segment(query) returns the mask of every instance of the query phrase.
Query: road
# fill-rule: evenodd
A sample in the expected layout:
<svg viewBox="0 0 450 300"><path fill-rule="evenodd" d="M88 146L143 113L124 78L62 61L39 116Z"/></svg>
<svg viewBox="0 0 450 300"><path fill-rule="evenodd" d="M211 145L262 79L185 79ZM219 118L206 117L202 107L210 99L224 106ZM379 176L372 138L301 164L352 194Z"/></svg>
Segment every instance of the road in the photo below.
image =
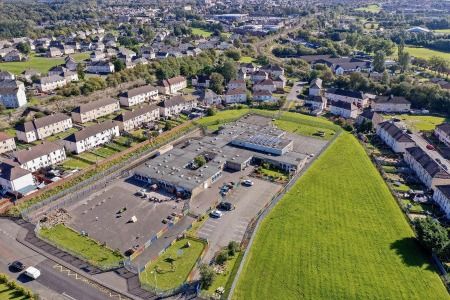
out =
<svg viewBox="0 0 450 300"><path fill-rule="evenodd" d="M110 299L104 292L77 279L72 275L68 275L67 272L63 272L59 269L53 268L56 264L17 241L16 237L22 227L8 219L0 218L0 272L8 275L10 278L15 279L24 286L39 294L41 299L46 300L60 300L64 299L91 300ZM9 269L9 264L15 260L19 260L27 266L36 266L42 273L40 277L36 280L31 280L23 274L14 272Z"/></svg>
<svg viewBox="0 0 450 300"><path fill-rule="evenodd" d="M438 151L432 150L427 149L426 147L429 143L418 133L412 133L410 135L414 142L423 150L434 160L436 161L437 159L440 160L441 164L445 165L446 166L448 171L450 171L450 165L449 161L444 158Z"/></svg>

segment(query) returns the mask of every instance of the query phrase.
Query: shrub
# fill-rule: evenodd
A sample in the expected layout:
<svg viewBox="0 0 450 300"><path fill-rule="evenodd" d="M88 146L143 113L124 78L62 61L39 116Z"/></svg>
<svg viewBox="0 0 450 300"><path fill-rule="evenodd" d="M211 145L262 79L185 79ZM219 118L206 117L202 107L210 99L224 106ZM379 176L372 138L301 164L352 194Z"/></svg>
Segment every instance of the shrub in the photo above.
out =
<svg viewBox="0 0 450 300"><path fill-rule="evenodd" d="M9 281L7 280L9 280L7 275L3 274L0 274L0 283L5 283Z"/></svg>
<svg viewBox="0 0 450 300"><path fill-rule="evenodd" d="M199 269L200 269L200 281L202 288L203 289L207 289L210 287L216 276L216 275L212 267L205 264L202 264Z"/></svg>
<svg viewBox="0 0 450 300"><path fill-rule="evenodd" d="M239 250L239 244L235 241L231 241L228 245L227 247L228 251L228 255L230 256L234 256Z"/></svg>
<svg viewBox="0 0 450 300"><path fill-rule="evenodd" d="M228 255L228 251L222 251L216 256L215 260L216 264L222 265L227 261L229 257Z"/></svg>

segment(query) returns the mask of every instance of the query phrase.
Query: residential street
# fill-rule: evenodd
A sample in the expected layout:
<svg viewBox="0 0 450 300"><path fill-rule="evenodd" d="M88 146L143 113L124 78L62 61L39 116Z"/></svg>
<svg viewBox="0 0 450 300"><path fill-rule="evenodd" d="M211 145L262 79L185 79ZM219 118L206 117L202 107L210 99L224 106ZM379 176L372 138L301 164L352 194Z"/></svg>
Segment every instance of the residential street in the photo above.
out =
<svg viewBox="0 0 450 300"><path fill-rule="evenodd" d="M412 133L410 135L414 142L424 151L434 160L439 159L441 163L442 164L446 166L447 166L447 170L450 171L450 164L438 151L432 150L427 149L426 147L429 143L418 133Z"/></svg>

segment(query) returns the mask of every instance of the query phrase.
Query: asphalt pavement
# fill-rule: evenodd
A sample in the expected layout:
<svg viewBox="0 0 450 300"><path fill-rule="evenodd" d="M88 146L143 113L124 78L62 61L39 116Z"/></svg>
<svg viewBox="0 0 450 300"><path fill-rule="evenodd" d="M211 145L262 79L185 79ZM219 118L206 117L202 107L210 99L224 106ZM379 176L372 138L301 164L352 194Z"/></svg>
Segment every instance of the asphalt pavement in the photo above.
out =
<svg viewBox="0 0 450 300"><path fill-rule="evenodd" d="M439 160L441 165L445 165L446 166L448 171L450 171L450 165L449 161L444 158L438 151L434 150L430 150L425 147L429 144L420 134L421 133L412 133L410 135L414 142L424 151L435 161Z"/></svg>

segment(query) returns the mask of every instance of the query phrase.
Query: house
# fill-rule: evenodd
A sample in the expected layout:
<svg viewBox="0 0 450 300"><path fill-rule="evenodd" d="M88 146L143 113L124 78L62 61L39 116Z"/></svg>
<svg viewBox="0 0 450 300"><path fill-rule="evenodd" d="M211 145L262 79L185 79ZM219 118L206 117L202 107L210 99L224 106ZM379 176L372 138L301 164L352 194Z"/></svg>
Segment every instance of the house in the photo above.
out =
<svg viewBox="0 0 450 300"><path fill-rule="evenodd" d="M119 111L120 109L119 101L110 97L106 97L99 100L93 101L79 106L72 110L71 115L73 120L78 123L85 123L113 113Z"/></svg>
<svg viewBox="0 0 450 300"><path fill-rule="evenodd" d="M6 62L21 62L24 57L22 53L17 50L12 50L14 51L11 51L4 56L3 59Z"/></svg>
<svg viewBox="0 0 450 300"><path fill-rule="evenodd" d="M126 106L128 107L139 104L143 102L152 100L156 100L156 99L158 95L158 89L150 85L145 85L147 86L143 86L132 89L124 92L120 94L120 103L122 106Z"/></svg>
<svg viewBox="0 0 450 300"><path fill-rule="evenodd" d="M163 93L167 95L177 93L178 91L187 87L187 81L185 77L183 76L175 76L177 77L170 78L166 80L163 80L162 85L163 83Z"/></svg>
<svg viewBox="0 0 450 300"><path fill-rule="evenodd" d="M23 79L29 82L32 82L33 77L37 78L37 77L41 76L41 73L33 69L27 69L22 72L21 75Z"/></svg>
<svg viewBox="0 0 450 300"><path fill-rule="evenodd" d="M313 96L313 97L322 95L322 89L323 89L322 85L322 81L320 78L316 78L312 80L309 87L309 96Z"/></svg>
<svg viewBox="0 0 450 300"><path fill-rule="evenodd" d="M246 80L248 77L247 73L244 72L240 69L238 70L237 79L242 80Z"/></svg>
<svg viewBox="0 0 450 300"><path fill-rule="evenodd" d="M192 79L192 86L200 88L208 88L210 83L210 81L209 76L205 75L201 75L197 76L194 76Z"/></svg>
<svg viewBox="0 0 450 300"><path fill-rule="evenodd" d="M41 140L52 135L62 132L69 129L73 127L72 120L70 117L62 113L57 113L32 120L16 126L16 134L18 139L25 142L30 143L37 140Z"/></svg>
<svg viewBox="0 0 450 300"><path fill-rule="evenodd" d="M154 104L148 104L135 109L130 111L126 111L121 114L114 119L119 125L120 130L127 131L131 131L141 126L146 123L159 119L160 115L160 111L159 107Z"/></svg>
<svg viewBox="0 0 450 300"><path fill-rule="evenodd" d="M240 65L240 69L244 74L251 73L255 72L257 70L256 66L252 63L243 63Z"/></svg>
<svg viewBox="0 0 450 300"><path fill-rule="evenodd" d="M247 93L246 89L238 88L234 89L229 89L224 96L224 102L227 104L242 103L246 103L247 101Z"/></svg>
<svg viewBox="0 0 450 300"><path fill-rule="evenodd" d="M9 108L17 108L22 106L26 104L27 100L25 88L23 82L15 80L10 80L9 79L0 81L0 102L4 107Z"/></svg>
<svg viewBox="0 0 450 300"><path fill-rule="evenodd" d="M326 109L327 103L327 99L324 97L319 95L317 96L309 96L305 101L305 106L312 108L310 109L313 110L319 110L320 112Z"/></svg>
<svg viewBox="0 0 450 300"><path fill-rule="evenodd" d="M109 120L85 128L65 138L63 141L65 148L69 151L78 154L98 146L109 142L116 137L120 135L119 128L118 124L111 120Z"/></svg>
<svg viewBox="0 0 450 300"><path fill-rule="evenodd" d="M206 89L202 90L199 100L202 104L206 106L217 105L221 105L222 103L222 96L218 95L213 91L210 89Z"/></svg>
<svg viewBox="0 0 450 300"><path fill-rule="evenodd" d="M193 100L187 100L182 96L173 96L171 98L160 103L160 115L164 117L169 117L180 114L183 110L189 111L196 107L197 106L197 102Z"/></svg>
<svg viewBox="0 0 450 300"><path fill-rule="evenodd" d="M268 79L268 73L264 72L260 70L261 71L257 71L251 74L251 81L254 83L260 82L264 80Z"/></svg>
<svg viewBox="0 0 450 300"><path fill-rule="evenodd" d="M271 76L276 77L284 75L284 70L282 67L275 65L268 65L260 68L259 71L265 72Z"/></svg>
<svg viewBox="0 0 450 300"><path fill-rule="evenodd" d="M65 67L70 71L77 71L77 67L78 65L74 58L70 56L66 56L65 59Z"/></svg>
<svg viewBox="0 0 450 300"><path fill-rule="evenodd" d="M401 129L393 122L386 121L380 123L376 126L376 130L377 134L383 142L389 146L394 152L399 153L404 153L406 148L413 147L415 146L415 143L408 134L407 134Z"/></svg>
<svg viewBox="0 0 450 300"><path fill-rule="evenodd" d="M147 59L151 60L156 58L156 54L155 50L151 47L142 47L141 49L141 53L142 57L146 58Z"/></svg>
<svg viewBox="0 0 450 300"><path fill-rule="evenodd" d="M372 109L377 112L403 113L408 112L409 112L411 107L411 103L403 97L399 97L391 95L389 96L376 96L376 97L372 103Z"/></svg>
<svg viewBox="0 0 450 300"><path fill-rule="evenodd" d="M227 86L228 90L241 89L246 89L246 84L245 80L241 79L237 79L235 80L230 80Z"/></svg>
<svg viewBox="0 0 450 300"><path fill-rule="evenodd" d="M408 165L415 173L420 180L427 188L432 189L438 185L450 185L450 175L445 170L441 168L439 164L432 159L428 154L419 147L415 146L416 147L410 147L405 149L404 156L404 160Z"/></svg>
<svg viewBox="0 0 450 300"><path fill-rule="evenodd" d="M450 219L450 185L436 185L434 191L433 196L433 200L440 208L445 214L446 219Z"/></svg>
<svg viewBox="0 0 450 300"><path fill-rule="evenodd" d="M10 72L6 71L0 71L0 81L7 80L14 80L16 79L14 74Z"/></svg>
<svg viewBox="0 0 450 300"><path fill-rule="evenodd" d="M65 45L62 46L62 51L64 55L67 55L75 53L75 49L74 46L65 44Z"/></svg>
<svg viewBox="0 0 450 300"><path fill-rule="evenodd" d="M365 109L360 115L359 114L356 120L356 124L360 125L364 123L370 122L372 124L372 128L376 128L378 125L384 121L383 117L379 114L369 109Z"/></svg>
<svg viewBox="0 0 450 300"><path fill-rule="evenodd" d="M34 172L40 169L60 163L66 159L66 154L63 146L55 142L42 142L44 143L26 149L13 152L11 156L12 156L13 160L19 164L21 168L25 169L31 172Z"/></svg>
<svg viewBox="0 0 450 300"><path fill-rule="evenodd" d="M63 66L63 65L59 66L56 66L50 69L48 73L48 76L58 76L58 75L62 77L66 80L66 84L67 83L75 81L78 81L78 73L75 71L71 71Z"/></svg>
<svg viewBox="0 0 450 300"><path fill-rule="evenodd" d="M3 132L0 132L0 154L15 150L16 149L16 145L14 137L12 137L7 134Z"/></svg>
<svg viewBox="0 0 450 300"><path fill-rule="evenodd" d="M443 143L448 147L450 147L450 124L448 123L444 123L437 126L436 127L434 131L434 135Z"/></svg>
<svg viewBox="0 0 450 300"><path fill-rule="evenodd" d="M90 62L86 67L86 72L90 73L99 74L107 74L114 73L115 69L113 64L111 62L103 61L96 61L94 62Z"/></svg>
<svg viewBox="0 0 450 300"><path fill-rule="evenodd" d="M31 172L19 166L19 164L10 160L6 159L0 162L0 184L3 189L11 193L18 193L22 195L26 195L36 190L34 179Z"/></svg>
<svg viewBox="0 0 450 300"><path fill-rule="evenodd" d="M330 113L334 115L340 116L346 118L356 118L358 114L358 110L357 106L353 103L343 102L345 101L331 101L330 109Z"/></svg>
<svg viewBox="0 0 450 300"><path fill-rule="evenodd" d="M260 82L259 82L253 86L253 91L258 91L265 90L270 92L274 92L276 89L276 88L272 80L271 79L267 79Z"/></svg>
<svg viewBox="0 0 450 300"><path fill-rule="evenodd" d="M59 75L50 75L52 76L48 76L42 77L40 78L37 84L37 88L42 92L47 92L52 91L58 88L63 87L67 84L67 79Z"/></svg>
<svg viewBox="0 0 450 300"><path fill-rule="evenodd" d="M12 47L7 47L9 48L4 48L0 49L0 57L3 58L9 53L12 51L16 50L16 49Z"/></svg>
<svg viewBox="0 0 450 300"><path fill-rule="evenodd" d="M47 53L47 56L50 57L58 57L63 55L63 54L60 48L54 47L50 47Z"/></svg>
<svg viewBox="0 0 450 300"><path fill-rule="evenodd" d="M272 96L272 92L268 90L264 89L260 90L258 90L254 91L252 96L254 101L263 102L275 102L277 99Z"/></svg>
<svg viewBox="0 0 450 300"><path fill-rule="evenodd" d="M275 86L276 90L283 91L286 85L286 81L287 81L285 76L283 75L279 75L281 76L273 77L272 76L272 80Z"/></svg>
<svg viewBox="0 0 450 300"><path fill-rule="evenodd" d="M90 54L90 59L93 63L94 62L105 60L106 56L105 52L97 50Z"/></svg>
<svg viewBox="0 0 450 300"><path fill-rule="evenodd" d="M333 58L329 57L330 58L325 58L317 60L311 63L312 65L319 64L323 64L327 66L337 75L342 75L345 73L359 72L366 71L371 71L371 63L368 61L350 57L337 58Z"/></svg>
<svg viewBox="0 0 450 300"><path fill-rule="evenodd" d="M349 103L355 103L358 107L363 108L368 106L369 102L368 98L364 93L360 92L353 91L340 89L328 89L325 94L325 97L330 101L341 101Z"/></svg>

